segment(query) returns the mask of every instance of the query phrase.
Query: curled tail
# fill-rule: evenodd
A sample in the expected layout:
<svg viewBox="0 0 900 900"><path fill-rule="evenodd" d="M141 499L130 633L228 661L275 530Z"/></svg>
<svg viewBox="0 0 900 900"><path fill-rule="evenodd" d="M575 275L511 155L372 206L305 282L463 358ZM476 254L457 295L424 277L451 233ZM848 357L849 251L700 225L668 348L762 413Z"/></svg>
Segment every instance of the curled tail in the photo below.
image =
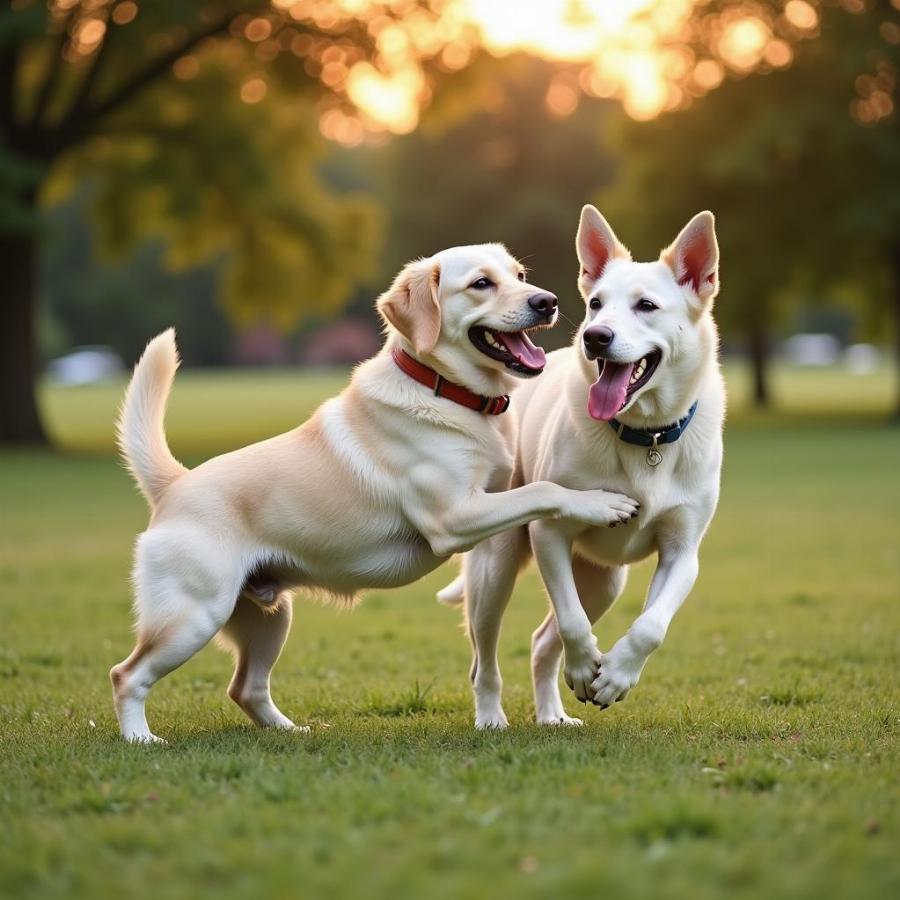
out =
<svg viewBox="0 0 900 900"><path fill-rule="evenodd" d="M166 405L175 373L180 362L175 342L174 329L169 329L150 341L135 368L134 374L126 392L117 424L117 439L119 448L125 463L152 507L158 503L168 486L188 470L174 458L167 444L163 423Z"/></svg>

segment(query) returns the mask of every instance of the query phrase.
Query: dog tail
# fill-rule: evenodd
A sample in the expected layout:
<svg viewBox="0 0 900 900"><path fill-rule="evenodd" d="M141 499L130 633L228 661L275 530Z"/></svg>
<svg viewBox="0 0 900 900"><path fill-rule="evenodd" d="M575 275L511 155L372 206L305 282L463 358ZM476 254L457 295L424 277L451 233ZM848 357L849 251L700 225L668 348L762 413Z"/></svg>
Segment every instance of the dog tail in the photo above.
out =
<svg viewBox="0 0 900 900"><path fill-rule="evenodd" d="M150 341L135 368L134 374L126 392L117 423L117 442L124 461L152 508L158 503L168 486L188 470L174 458L167 443L163 423L167 401L175 374L180 362L176 346L174 330L170 328Z"/></svg>
<svg viewBox="0 0 900 900"><path fill-rule="evenodd" d="M464 586L464 579L463 575L459 575L449 584L436 593L437 599L439 603L449 607L455 607L460 606L463 602L465 597Z"/></svg>

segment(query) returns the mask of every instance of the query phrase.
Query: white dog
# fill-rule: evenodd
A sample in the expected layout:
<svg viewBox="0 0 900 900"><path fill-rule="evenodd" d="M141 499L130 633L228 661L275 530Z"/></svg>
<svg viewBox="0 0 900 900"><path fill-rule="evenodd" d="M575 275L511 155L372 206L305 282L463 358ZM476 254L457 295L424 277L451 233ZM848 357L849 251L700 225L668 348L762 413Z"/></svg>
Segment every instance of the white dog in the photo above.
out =
<svg viewBox="0 0 900 900"><path fill-rule="evenodd" d="M510 480L512 463L506 391L515 376L539 375L546 359L525 332L556 321L556 297L527 283L522 267L499 244L455 248L407 265L377 304L390 332L383 351L357 369L348 388L293 431L218 457L188 472L169 452L163 428L164 409L178 361L171 330L149 343L127 392L119 424L119 438L124 457L153 510L149 528L138 538L134 571L137 646L128 658L110 670L115 706L123 736L128 740L153 741L144 713L145 698L155 682L187 660L218 633L232 649L237 662L228 693L255 723L266 726L295 727L270 698L269 677L290 628L292 589L307 588L349 600L361 588L399 586L414 581L449 557L496 533L548 515L599 527L627 519L637 506L629 497L598 490L579 492L540 481L501 493Z"/></svg>
<svg viewBox="0 0 900 900"><path fill-rule="evenodd" d="M468 628L474 651L473 676L477 727L506 727L496 652L501 619L519 570L531 551L536 559L554 609L533 635L532 662L537 722L545 724L581 724L564 711L558 687L560 652L565 650L565 679L578 699L605 707L624 698L637 681L651 652L661 645L671 620L691 590L698 573L698 548L716 507L719 492L725 395L717 358L717 333L711 312L718 285L718 250L712 213L697 214L655 263L635 263L595 207L584 207L576 240L586 314L572 347L551 354L544 376L518 393L519 424L514 484L550 481L578 491L603 486L639 499L640 516L613 530L572 521L544 519L485 541L466 556L463 575L438 594L444 603L466 602ZM658 562L643 612L607 653L599 653L591 627L623 591L628 565L657 552Z"/></svg>

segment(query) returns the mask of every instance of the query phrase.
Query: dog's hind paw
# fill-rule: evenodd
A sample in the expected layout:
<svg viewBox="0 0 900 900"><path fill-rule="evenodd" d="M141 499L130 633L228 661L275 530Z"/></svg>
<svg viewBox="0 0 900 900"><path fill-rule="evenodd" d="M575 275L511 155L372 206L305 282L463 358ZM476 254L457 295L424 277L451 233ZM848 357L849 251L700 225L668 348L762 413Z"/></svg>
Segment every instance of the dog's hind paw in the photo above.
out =
<svg viewBox="0 0 900 900"><path fill-rule="evenodd" d="M480 713L476 715L475 726L477 730L503 730L507 728L509 724L506 716L502 709L498 709L489 713Z"/></svg>
<svg viewBox="0 0 900 900"><path fill-rule="evenodd" d="M561 727L579 727L583 725L583 721L578 718L568 716L565 712L554 712L550 713L537 714L536 718L537 724L542 726Z"/></svg>
<svg viewBox="0 0 900 900"><path fill-rule="evenodd" d="M153 744L160 745L167 745L168 741L154 734L149 732L145 733L135 733L122 736L126 742L132 744L138 744L149 745Z"/></svg>

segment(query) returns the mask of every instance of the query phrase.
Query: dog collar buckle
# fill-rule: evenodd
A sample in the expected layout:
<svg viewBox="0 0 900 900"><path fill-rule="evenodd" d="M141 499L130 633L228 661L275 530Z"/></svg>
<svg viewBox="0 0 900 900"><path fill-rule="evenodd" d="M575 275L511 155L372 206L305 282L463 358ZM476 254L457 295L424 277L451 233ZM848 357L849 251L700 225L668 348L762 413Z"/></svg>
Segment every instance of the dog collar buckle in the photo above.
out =
<svg viewBox="0 0 900 900"><path fill-rule="evenodd" d="M510 395L503 395L495 397L486 397L484 405L481 412L486 415L499 415L503 413L509 408L510 402Z"/></svg>

